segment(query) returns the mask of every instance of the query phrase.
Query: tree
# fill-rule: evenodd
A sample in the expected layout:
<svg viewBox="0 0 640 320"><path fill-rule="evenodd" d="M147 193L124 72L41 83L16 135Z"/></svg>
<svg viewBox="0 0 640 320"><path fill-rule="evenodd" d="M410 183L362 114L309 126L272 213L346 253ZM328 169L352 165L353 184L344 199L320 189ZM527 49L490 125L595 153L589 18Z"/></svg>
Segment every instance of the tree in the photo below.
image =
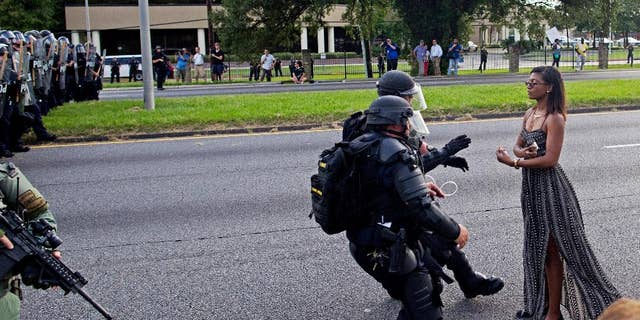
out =
<svg viewBox="0 0 640 320"><path fill-rule="evenodd" d="M330 8L333 1L325 0L303 0L299 1L287 0L222 0L223 9L212 14L213 23L216 27L220 38L224 43L225 50L234 54L245 60L249 60L256 52L266 48L290 47L300 42L300 32L303 22L311 28L319 26L322 19Z"/></svg>
<svg viewBox="0 0 640 320"><path fill-rule="evenodd" d="M363 55L366 62L366 73L368 78L373 78L373 72L371 62L373 41L377 34L380 34L381 25L385 23L385 19L392 14L392 10L389 9L393 3L393 0L352 0L347 2L347 9L343 17L347 21L353 26L350 30L352 36L358 35L364 42L364 50Z"/></svg>
<svg viewBox="0 0 640 320"><path fill-rule="evenodd" d="M65 29L64 22L64 2L60 0L0 0L0 5L3 9L0 19L0 26L5 29L10 30L28 31L29 30L41 30L46 29L54 31L61 31Z"/></svg>
<svg viewBox="0 0 640 320"><path fill-rule="evenodd" d="M622 33L624 40L623 46L624 44L625 48L628 44L628 39L630 31L640 31L640 3L636 0L620 0L620 4L617 11L616 16L616 22L614 25L614 31Z"/></svg>

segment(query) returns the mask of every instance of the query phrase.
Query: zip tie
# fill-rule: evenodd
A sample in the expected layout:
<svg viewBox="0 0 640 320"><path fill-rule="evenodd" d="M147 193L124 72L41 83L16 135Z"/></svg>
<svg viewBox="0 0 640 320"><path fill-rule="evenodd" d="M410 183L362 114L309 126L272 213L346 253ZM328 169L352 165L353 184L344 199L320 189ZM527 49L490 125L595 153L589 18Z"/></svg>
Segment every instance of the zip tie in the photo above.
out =
<svg viewBox="0 0 640 320"><path fill-rule="evenodd" d="M447 197L452 196L457 193L458 189L458 184L453 181L448 181L439 186L446 198ZM449 184L452 184L454 187L454 191L450 193L446 193L444 189L445 189L444 185L445 186ZM425 179L429 178L428 179L434 184L437 185L435 178L433 176L426 174L424 174Z"/></svg>

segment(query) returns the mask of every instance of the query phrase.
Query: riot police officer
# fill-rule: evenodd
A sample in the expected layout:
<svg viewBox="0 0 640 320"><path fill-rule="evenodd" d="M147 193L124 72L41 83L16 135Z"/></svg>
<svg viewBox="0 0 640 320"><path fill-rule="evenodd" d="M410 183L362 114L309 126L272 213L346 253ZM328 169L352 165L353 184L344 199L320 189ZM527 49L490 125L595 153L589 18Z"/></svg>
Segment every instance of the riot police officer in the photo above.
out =
<svg viewBox="0 0 640 320"><path fill-rule="evenodd" d="M411 146L408 141L412 125L409 119L413 116L413 108L406 100L395 96L383 96L375 100L365 112L368 132L349 142L349 148L356 157L356 170L362 191L361 196L374 200L362 204L360 220L347 229L351 254L361 267L383 285L390 293L394 293L404 304L397 319L442 319L442 313L438 287L441 271L424 262L431 260L429 248L423 247L420 238L425 229L463 248L468 239L468 230L449 217L433 204L430 195L441 195L442 191L437 186L425 182L418 150Z"/></svg>
<svg viewBox="0 0 640 320"><path fill-rule="evenodd" d="M427 146L426 137L429 132L419 111L426 109L426 103L420 87L409 75L401 71L391 71L384 74L378 82L378 96L392 95L401 97L413 104L414 115L411 119L412 129L411 135L408 140L416 149L421 150L422 155L421 159L423 171L427 172L440 165L455 167L464 171L469 169L466 159L454 155L468 147L471 141L465 134L453 139L443 147L439 149L431 146ZM425 233L423 244L431 248L432 254L441 265L446 265L452 272L466 298L472 298L478 295L491 295L503 289L504 283L499 277L488 277L474 271L464 252L450 242L432 233Z"/></svg>
<svg viewBox="0 0 640 320"><path fill-rule="evenodd" d="M7 208L11 210L15 210L24 209L24 220L27 225L32 221L37 221L43 218L56 232L56 222L54 217L48 208L48 204L46 200L17 167L13 163L7 162L0 162L0 196L3 200L0 203L0 209ZM0 318L8 320L18 320L19 316L21 295L20 282L20 277L10 273L0 275ZM12 249L12 245L8 239L4 238L0 240L0 255L3 251ZM61 255L59 251L53 251L53 255L60 260ZM0 229L0 238L4 233Z"/></svg>

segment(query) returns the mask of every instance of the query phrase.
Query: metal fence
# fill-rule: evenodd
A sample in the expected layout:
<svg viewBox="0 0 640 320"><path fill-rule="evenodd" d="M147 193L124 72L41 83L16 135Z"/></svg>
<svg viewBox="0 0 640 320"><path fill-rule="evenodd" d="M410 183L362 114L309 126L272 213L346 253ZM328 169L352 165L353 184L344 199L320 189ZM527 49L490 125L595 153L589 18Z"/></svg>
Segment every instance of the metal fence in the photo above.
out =
<svg viewBox="0 0 640 320"><path fill-rule="evenodd" d="M337 81L347 79L361 79L366 77L363 58L314 59L312 66L304 66L306 73L318 81ZM551 50L542 50L523 54L520 57L519 66L522 71L541 65L551 65L553 60ZM249 63L232 61L227 63L224 73L222 77L224 82L240 82L249 81L250 69ZM507 72L509 68L509 56L503 49L489 49L486 66L486 70L496 72ZM467 52L463 53L464 62L459 64L459 73L478 72L481 60L479 52ZM567 67L576 68L578 64L577 54L572 49L563 49L560 61L560 67ZM288 63L281 66L281 73L272 69L272 82L291 81L291 72ZM609 54L609 65L627 64L627 50L612 50ZM589 50L585 67L593 67L598 65L598 55L597 50ZM409 73L412 69L411 61L402 58L398 63L398 69ZM386 61L382 70L378 66L377 58L372 63L373 76L377 78L381 75L381 71L386 71ZM212 82L210 68L206 64L205 69L205 76L206 82ZM448 59L444 58L440 62L446 67L449 63ZM431 66L429 74L433 74L433 66ZM194 75L195 70L191 69Z"/></svg>

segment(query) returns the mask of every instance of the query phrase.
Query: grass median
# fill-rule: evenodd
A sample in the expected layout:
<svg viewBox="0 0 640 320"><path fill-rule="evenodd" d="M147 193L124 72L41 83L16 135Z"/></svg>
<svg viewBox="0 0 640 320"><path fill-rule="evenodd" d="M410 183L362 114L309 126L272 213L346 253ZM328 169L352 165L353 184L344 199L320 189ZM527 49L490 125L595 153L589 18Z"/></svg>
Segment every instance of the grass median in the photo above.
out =
<svg viewBox="0 0 640 320"><path fill-rule="evenodd" d="M155 111L145 111L142 100L97 101L66 104L55 109L43 119L50 131L64 137L114 136L141 133L199 130L211 130L304 124L324 124L340 121L355 111L365 109L376 96L375 89L365 90L310 92L299 92L264 94L211 96L180 98L157 98ZM423 115L427 117L439 117L444 116L463 117L467 115L521 111L533 105L533 101L528 99L524 84L465 85L429 87L423 88L429 107ZM640 80L600 80L596 81L574 81L565 83L569 109L602 106L640 105Z"/></svg>

